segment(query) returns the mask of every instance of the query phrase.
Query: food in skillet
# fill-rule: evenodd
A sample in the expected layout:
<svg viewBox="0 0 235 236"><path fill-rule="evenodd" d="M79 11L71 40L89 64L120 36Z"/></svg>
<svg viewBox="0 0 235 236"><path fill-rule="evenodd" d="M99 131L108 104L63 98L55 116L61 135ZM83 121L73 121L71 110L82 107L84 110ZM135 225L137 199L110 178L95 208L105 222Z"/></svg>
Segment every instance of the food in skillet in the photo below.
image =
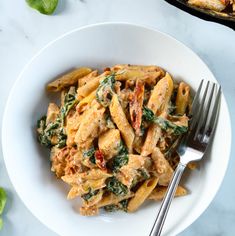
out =
<svg viewBox="0 0 235 236"><path fill-rule="evenodd" d="M221 15L225 15L228 14L235 16L235 0L188 0L188 3L191 5L205 9L211 10L216 12L217 13Z"/></svg>
<svg viewBox="0 0 235 236"><path fill-rule="evenodd" d="M190 87L184 82L177 83L173 81L171 75L158 66L115 65L111 68L107 68L100 75L97 70L92 70L88 68L79 68L61 77L47 85L48 91L61 93L61 100L59 105L51 102L48 107L47 114L38 121L37 133L39 142L50 149L51 169L56 176L71 186L67 199L81 197L82 203L80 214L88 216L98 214L101 207L108 211L121 210L131 212L136 211L146 199L157 200L162 200L178 160L177 154L172 149L172 145L188 130L188 114L191 106ZM188 193L184 187L179 186L176 192L176 196L182 196ZM192 163L190 168L194 167Z"/></svg>

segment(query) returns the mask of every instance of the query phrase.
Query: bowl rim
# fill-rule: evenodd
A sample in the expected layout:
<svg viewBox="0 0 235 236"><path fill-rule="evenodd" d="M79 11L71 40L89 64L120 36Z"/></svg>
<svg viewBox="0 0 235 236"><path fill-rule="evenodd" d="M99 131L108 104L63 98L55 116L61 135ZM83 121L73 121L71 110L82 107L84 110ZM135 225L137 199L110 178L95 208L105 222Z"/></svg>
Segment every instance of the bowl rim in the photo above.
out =
<svg viewBox="0 0 235 236"><path fill-rule="evenodd" d="M10 90L5 106L3 115L2 126L2 131L1 135L2 141L2 149L3 157L6 169L10 180L17 194L26 207L31 213L36 218L46 227L57 234L59 234L55 229L47 224L46 220L39 216L34 213L22 196L21 192L15 183L11 173L12 171L7 163L7 145L4 137L7 132L6 124L7 122L7 112L9 109L9 103L13 96L13 92L24 73L35 59L49 47L58 41L78 31L82 31L90 28L97 27L116 25L123 26L128 26L150 31L155 32L169 38L182 47L186 50L191 52L195 57L203 63L211 74L213 78L217 81L214 75L210 69L204 61L189 47L169 34L161 31L153 27L147 26L143 24L136 24L127 22L117 21L109 21L106 22L91 24L80 27L75 28L61 35L48 43L39 50L28 62L23 68L14 82ZM195 211L195 213L190 219L180 224L182 225L175 230L174 231L175 236L180 233L190 226L194 221L199 218L201 214L205 211L212 202L219 190L226 174L231 154L232 131L231 130L231 120L230 113L228 109L228 104L222 92L222 97L225 103L225 109L228 115L228 122L227 126L229 131L228 134L228 139L227 143L228 147L228 155L227 162L225 166L224 171L220 176L219 181L214 189L214 193L209 197L205 200L201 206L200 210Z"/></svg>

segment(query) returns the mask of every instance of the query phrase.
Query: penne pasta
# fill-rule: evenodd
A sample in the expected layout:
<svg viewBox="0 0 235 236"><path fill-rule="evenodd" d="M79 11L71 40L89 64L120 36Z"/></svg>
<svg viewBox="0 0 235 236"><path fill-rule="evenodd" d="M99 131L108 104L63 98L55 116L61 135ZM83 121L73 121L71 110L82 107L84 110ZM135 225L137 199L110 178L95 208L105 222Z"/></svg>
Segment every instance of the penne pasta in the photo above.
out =
<svg viewBox="0 0 235 236"><path fill-rule="evenodd" d="M191 162L186 166L191 170L193 170L197 168L197 163L195 162Z"/></svg>
<svg viewBox="0 0 235 236"><path fill-rule="evenodd" d="M156 124L151 124L149 128L148 129L147 135L143 146L141 151L141 155L146 156L150 155L153 151L153 150L162 134L161 128Z"/></svg>
<svg viewBox="0 0 235 236"><path fill-rule="evenodd" d="M112 194L112 193L105 196L103 198L101 201L97 203L97 207L99 208L110 205L115 205L119 203L119 202L123 200L128 199L134 196L134 194L130 192L129 194L128 192L128 194L124 196L119 196L121 197L114 195L116 194Z"/></svg>
<svg viewBox="0 0 235 236"><path fill-rule="evenodd" d="M84 85L83 86L78 88L77 91L77 99L80 100L81 100L88 96L92 91L96 90L99 85L100 81L100 79L101 78L97 77L88 82Z"/></svg>
<svg viewBox="0 0 235 236"><path fill-rule="evenodd" d="M76 107L76 110L79 112L83 112L86 108L90 106L93 100L95 99L96 95L96 90L95 90L93 91L89 94L89 95L85 97L80 101Z"/></svg>
<svg viewBox="0 0 235 236"><path fill-rule="evenodd" d="M182 81L179 85L177 92L176 103L176 113L179 115L184 115L189 104L190 96L190 87L186 84L183 82Z"/></svg>
<svg viewBox="0 0 235 236"><path fill-rule="evenodd" d="M128 208L127 208L129 212L133 212L137 210L144 202L148 197L154 189L156 187L158 180L158 178L153 178L146 180L138 189L136 192L134 197L130 200L128 204Z"/></svg>
<svg viewBox="0 0 235 236"><path fill-rule="evenodd" d="M155 115L156 114L158 115L160 114L168 108L168 104L170 100L173 90L173 81L171 77L167 72L165 76L165 77L160 80L155 86L152 92L148 102L147 107L153 111Z"/></svg>
<svg viewBox="0 0 235 236"><path fill-rule="evenodd" d="M161 186L157 186L152 192L149 196L148 199L154 200L157 201L161 201L164 197L166 193L167 189L167 187ZM183 187L182 186L178 186L175 193L175 197L177 197L184 196L188 194L187 190Z"/></svg>
<svg viewBox="0 0 235 236"><path fill-rule="evenodd" d="M162 75L161 71L156 71L146 72L139 70L135 70L126 69L116 72L116 80L121 81L133 80L137 80L138 79L150 84L156 83L156 82Z"/></svg>
<svg viewBox="0 0 235 236"><path fill-rule="evenodd" d="M61 91L66 88L70 86L76 85L79 79L80 79L85 76L91 72L91 69L86 67L82 67L77 69L76 69L60 77L47 85L47 90L51 92L56 92Z"/></svg>
<svg viewBox="0 0 235 236"><path fill-rule="evenodd" d="M109 74L111 72L104 72L104 73L97 77L96 77L89 81L85 84L77 89L77 99L80 100L86 97L87 96L93 91L97 89L100 83L100 81L102 81L105 77L105 76Z"/></svg>
<svg viewBox="0 0 235 236"><path fill-rule="evenodd" d="M165 112L168 108L169 103L173 90L173 82L171 77L167 72L165 76L165 77L160 80L155 86L152 92L148 102L147 107L153 111L153 113L159 115ZM141 154L145 156L151 154L159 139L161 135L161 130L159 126L155 124L152 124L149 128L147 134L141 153Z"/></svg>
<svg viewBox="0 0 235 236"><path fill-rule="evenodd" d="M111 101L111 103L109 107L111 116L114 122L117 126L120 131L127 146L130 153L132 153L132 151L133 147L132 147L135 135L133 130L127 119L125 114L118 100L118 96L116 95L114 95Z"/></svg>
<svg viewBox="0 0 235 236"><path fill-rule="evenodd" d="M89 73L89 74L78 80L78 87L82 87L84 85L88 82L97 77L98 76L98 72L99 71L95 70Z"/></svg>

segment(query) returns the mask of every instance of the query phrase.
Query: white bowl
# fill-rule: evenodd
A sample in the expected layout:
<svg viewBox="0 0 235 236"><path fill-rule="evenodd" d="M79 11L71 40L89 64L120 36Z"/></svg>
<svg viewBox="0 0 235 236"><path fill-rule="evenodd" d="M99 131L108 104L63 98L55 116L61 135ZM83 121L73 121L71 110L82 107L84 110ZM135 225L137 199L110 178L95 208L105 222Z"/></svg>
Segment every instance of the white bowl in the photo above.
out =
<svg viewBox="0 0 235 236"><path fill-rule="evenodd" d="M182 44L171 37L158 31L139 26L120 23L108 23L89 26L74 30L53 41L39 52L24 69L17 80L10 94L5 111L2 134L2 138L4 157L8 173L17 192L27 207L41 222L60 235L66 236L89 235L117 236L122 235L132 235L139 236L148 235L160 205L160 203L154 202L144 204L136 213L128 214L120 212L116 213L104 213L95 217L82 217L76 211L77 200L73 201L66 201L67 188L62 182L56 179L50 171L49 156L37 142L35 135L35 125L38 118L45 113L49 101L52 97L45 92L45 85L58 75L76 66L90 66L96 68L101 68L118 63L145 64L155 64L161 66L167 70L177 79L182 79L191 85L193 89L197 88L201 78L216 81L213 75L208 68L196 54ZM170 209L164 229L164 235L176 235L196 220L207 207L214 197L223 179L229 159L231 136L230 120L227 105L222 96L220 115L212 149L201 163L199 169L185 174L183 181L191 193L187 196L175 199Z"/></svg>

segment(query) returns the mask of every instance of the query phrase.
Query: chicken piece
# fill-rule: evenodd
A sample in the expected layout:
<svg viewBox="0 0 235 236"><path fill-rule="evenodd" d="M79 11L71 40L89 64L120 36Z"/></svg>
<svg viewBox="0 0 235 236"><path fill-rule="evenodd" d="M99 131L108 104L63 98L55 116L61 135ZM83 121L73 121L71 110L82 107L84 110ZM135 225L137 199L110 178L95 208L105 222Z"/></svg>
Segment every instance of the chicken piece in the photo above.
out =
<svg viewBox="0 0 235 236"><path fill-rule="evenodd" d="M82 206L84 207L81 207L79 211L81 215L86 216L92 216L97 215L99 214L99 210L96 206L86 207Z"/></svg>
<svg viewBox="0 0 235 236"><path fill-rule="evenodd" d="M60 178L65 175L68 175L76 173L80 173L85 169L82 165L82 153L74 148L69 147L65 147L61 149L57 148L58 147L53 147L51 150L51 157L52 164L51 171L55 172L56 176Z"/></svg>
<svg viewBox="0 0 235 236"><path fill-rule="evenodd" d="M111 129L107 131L106 132L99 136L98 144L99 148L105 156L106 159L109 159L118 154L119 150L120 143L121 141L120 133L118 129Z"/></svg>
<svg viewBox="0 0 235 236"><path fill-rule="evenodd" d="M55 121L58 116L58 115L60 111L59 107L54 103L49 103L48 109L47 112L46 125L48 125L50 123Z"/></svg>
<svg viewBox="0 0 235 236"><path fill-rule="evenodd" d="M100 106L97 102L91 108L87 110L85 116L81 121L78 129L75 136L75 142L77 145L79 149L85 149L85 150L89 149L92 144L92 142L100 133L101 128L105 122L104 116L105 108Z"/></svg>
<svg viewBox="0 0 235 236"><path fill-rule="evenodd" d="M72 199L78 196L82 196L83 194L87 194L91 189L92 191L104 188L106 185L106 179L112 176L111 174L106 173L106 172L99 169L91 169L91 170L81 173L68 174L61 177L62 180L68 184L72 186L72 187L69 192L67 197L68 199Z"/></svg>
<svg viewBox="0 0 235 236"><path fill-rule="evenodd" d="M137 171L141 169L146 169L145 167L147 166L150 160L150 158L148 157L144 157L140 155L129 154L128 157L129 157L128 164L123 166L119 169L119 172L116 177L117 177L117 179L129 188L131 185L135 177L140 175L140 172Z"/></svg>
<svg viewBox="0 0 235 236"><path fill-rule="evenodd" d="M173 174L173 170L168 161L167 161L162 153L159 148L156 147L153 151L151 157L154 163L155 167L156 173L155 173L159 180L158 184L164 186L168 186L169 183L171 179Z"/></svg>
<svg viewBox="0 0 235 236"><path fill-rule="evenodd" d="M68 116L66 118L66 125L65 127L67 136L66 145L69 146L74 146L75 142L75 136L79 127L81 121L82 121L84 114L84 113L80 115L76 110L73 114L68 114Z"/></svg>

